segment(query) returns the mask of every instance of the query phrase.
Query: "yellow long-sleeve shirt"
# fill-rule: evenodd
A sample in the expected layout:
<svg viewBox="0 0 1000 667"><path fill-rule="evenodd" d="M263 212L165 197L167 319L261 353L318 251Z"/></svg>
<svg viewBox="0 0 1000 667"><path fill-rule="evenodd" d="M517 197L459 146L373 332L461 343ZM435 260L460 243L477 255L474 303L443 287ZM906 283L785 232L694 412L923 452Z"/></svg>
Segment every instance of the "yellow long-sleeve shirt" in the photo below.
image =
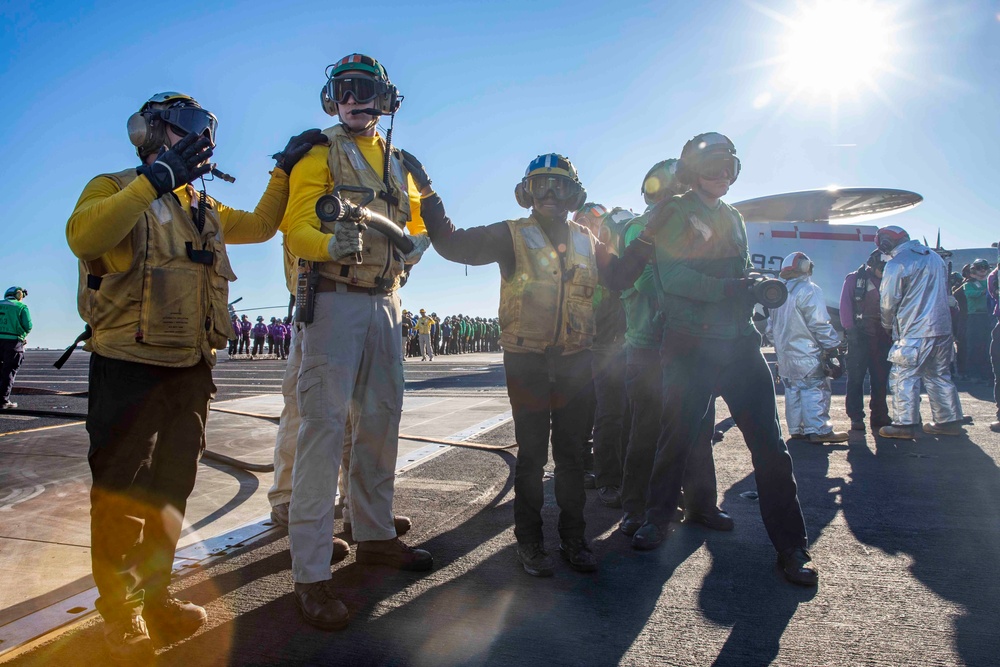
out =
<svg viewBox="0 0 1000 667"><path fill-rule="evenodd" d="M157 197L155 189L145 176L139 176L124 189L120 189L116 182L106 177L95 178L87 184L67 224L66 235L71 251L85 262L100 258L107 272L120 272L129 269L133 255L130 233L138 219ZM285 212L288 199L288 177L281 169L274 169L267 187L253 212L234 209L215 201L221 221L225 242L229 244L265 242L274 236ZM190 208L191 201L190 190L185 186L174 191L185 210Z"/></svg>
<svg viewBox="0 0 1000 667"><path fill-rule="evenodd" d="M332 191L334 184L328 165L329 146L315 146L296 165L290 178L290 193L286 219L283 223L286 245L294 256L307 260L322 262L332 260L327 249L333 235L320 231L320 222L315 212L316 201L322 196ZM382 138L377 135L373 137L354 136L354 139L366 160L379 175L383 172L384 146ZM407 232L414 235L427 232L420 211L420 193L411 175L407 173L407 188L410 201L411 219L407 224Z"/></svg>

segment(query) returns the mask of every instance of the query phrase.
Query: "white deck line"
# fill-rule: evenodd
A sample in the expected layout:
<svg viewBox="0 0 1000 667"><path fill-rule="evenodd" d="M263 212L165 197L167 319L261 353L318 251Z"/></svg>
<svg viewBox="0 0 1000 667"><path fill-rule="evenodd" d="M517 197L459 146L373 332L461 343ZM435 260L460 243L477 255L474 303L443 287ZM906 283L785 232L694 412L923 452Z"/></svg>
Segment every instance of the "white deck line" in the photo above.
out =
<svg viewBox="0 0 1000 667"><path fill-rule="evenodd" d="M6 624L0 628L0 659L6 654L65 625L97 613L94 604L98 595L96 586ZM175 576L189 569L205 566L227 554L231 549L243 547L261 538L275 528L267 515L223 534L203 540L177 551L173 566L173 572ZM440 455L451 446L434 444L414 451L397 459L396 472L401 473ZM512 419L511 411L507 411L450 436L446 439L462 441L496 428Z"/></svg>

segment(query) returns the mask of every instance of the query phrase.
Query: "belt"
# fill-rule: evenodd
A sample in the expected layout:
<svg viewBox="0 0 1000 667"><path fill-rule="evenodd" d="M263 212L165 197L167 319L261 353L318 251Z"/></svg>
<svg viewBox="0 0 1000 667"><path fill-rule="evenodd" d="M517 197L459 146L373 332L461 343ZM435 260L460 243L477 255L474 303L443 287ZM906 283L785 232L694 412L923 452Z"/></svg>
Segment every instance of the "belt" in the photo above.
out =
<svg viewBox="0 0 1000 667"><path fill-rule="evenodd" d="M337 292L360 293L371 295L383 295L391 293L382 289L374 287L369 288L336 281L321 275L315 288L316 293L327 292Z"/></svg>

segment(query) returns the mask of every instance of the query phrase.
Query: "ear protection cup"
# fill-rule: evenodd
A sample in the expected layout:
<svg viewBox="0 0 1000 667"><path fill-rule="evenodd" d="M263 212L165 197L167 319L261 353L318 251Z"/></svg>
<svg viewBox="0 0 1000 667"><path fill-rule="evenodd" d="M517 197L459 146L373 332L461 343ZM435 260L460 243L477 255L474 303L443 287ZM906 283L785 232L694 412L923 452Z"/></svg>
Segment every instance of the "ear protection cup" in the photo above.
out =
<svg viewBox="0 0 1000 667"><path fill-rule="evenodd" d="M336 103L331 98L329 91L329 87L333 80L328 80L321 90L320 97L321 95L321 105L324 112L330 116L337 116L338 114Z"/></svg>
<svg viewBox="0 0 1000 667"><path fill-rule="evenodd" d="M676 166L676 179L682 184L690 186L696 182L696 175L687 165L685 159L679 159Z"/></svg>
<svg viewBox="0 0 1000 667"><path fill-rule="evenodd" d="M530 209L533 204L533 199L525 188L524 179L522 181L516 184L514 191L515 198L519 206L526 209Z"/></svg>
<svg viewBox="0 0 1000 667"><path fill-rule="evenodd" d="M586 191L581 184L579 194L574 200L571 205L571 210L575 211L580 209L584 206L588 199Z"/></svg>
<svg viewBox="0 0 1000 667"><path fill-rule="evenodd" d="M131 115L127 121L127 130L131 144L136 147L140 147L144 145L150 133L149 123L144 114L137 112Z"/></svg>
<svg viewBox="0 0 1000 667"><path fill-rule="evenodd" d="M165 143L164 131L155 111L135 112L127 120L127 128L130 142L135 147L140 158L156 150Z"/></svg>

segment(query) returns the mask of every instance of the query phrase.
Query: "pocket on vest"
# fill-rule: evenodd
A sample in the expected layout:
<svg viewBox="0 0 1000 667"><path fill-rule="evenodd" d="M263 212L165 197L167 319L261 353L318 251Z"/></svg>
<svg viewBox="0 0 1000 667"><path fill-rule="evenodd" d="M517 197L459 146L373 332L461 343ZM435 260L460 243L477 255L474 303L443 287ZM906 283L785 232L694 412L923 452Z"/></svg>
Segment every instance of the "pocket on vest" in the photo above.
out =
<svg viewBox="0 0 1000 667"><path fill-rule="evenodd" d="M205 318L202 305L205 299L203 282L200 272L177 268L157 267L147 267L144 273L140 320L143 344L182 348L197 346Z"/></svg>

